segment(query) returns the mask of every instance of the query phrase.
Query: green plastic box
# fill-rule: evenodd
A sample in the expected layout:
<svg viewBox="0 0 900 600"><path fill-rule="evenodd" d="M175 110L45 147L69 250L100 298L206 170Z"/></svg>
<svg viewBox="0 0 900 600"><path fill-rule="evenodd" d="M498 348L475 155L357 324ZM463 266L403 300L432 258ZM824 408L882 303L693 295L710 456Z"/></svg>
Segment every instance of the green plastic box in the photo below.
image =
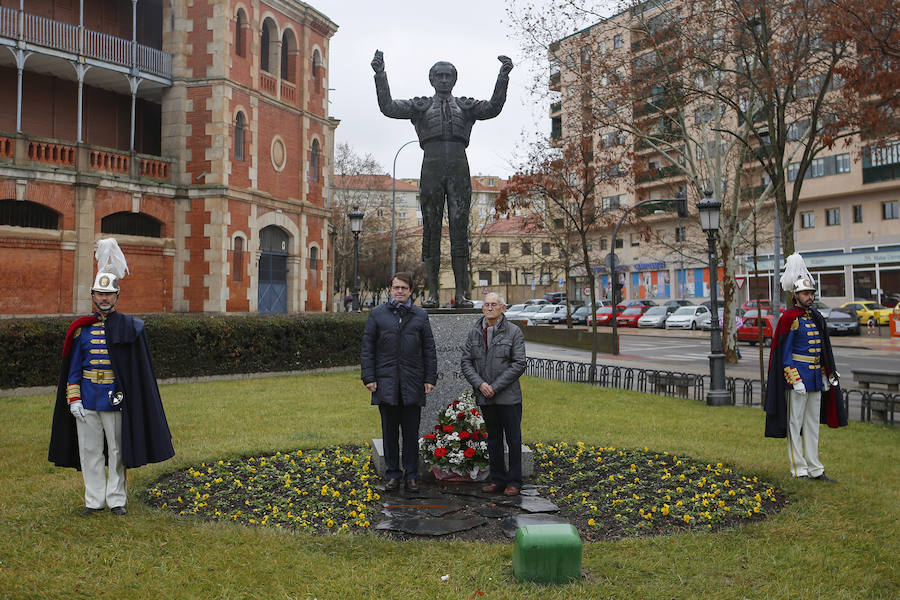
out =
<svg viewBox="0 0 900 600"><path fill-rule="evenodd" d="M516 533L512 558L513 574L517 581L530 581L540 583L566 583L579 580L581 576L582 554L582 542L575 527L570 524L537 524L520 527Z"/></svg>

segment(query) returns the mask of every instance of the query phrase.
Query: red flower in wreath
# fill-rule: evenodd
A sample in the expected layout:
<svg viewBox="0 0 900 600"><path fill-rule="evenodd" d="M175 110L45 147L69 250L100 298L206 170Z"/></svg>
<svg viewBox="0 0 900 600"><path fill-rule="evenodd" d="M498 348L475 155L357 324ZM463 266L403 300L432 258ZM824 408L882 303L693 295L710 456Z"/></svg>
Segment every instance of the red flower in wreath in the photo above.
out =
<svg viewBox="0 0 900 600"><path fill-rule="evenodd" d="M475 454L476 452L474 448L470 447L465 449L463 453L464 457L468 458L472 458Z"/></svg>
<svg viewBox="0 0 900 600"><path fill-rule="evenodd" d="M456 408L458 406L459 402L460 401L453 401L452 404L453 408Z"/></svg>
<svg viewBox="0 0 900 600"><path fill-rule="evenodd" d="M464 430L459 432L459 439L461 440L465 440L471 437L471 436L470 432Z"/></svg>
<svg viewBox="0 0 900 600"><path fill-rule="evenodd" d="M454 432L454 426L452 425L446 425L444 426L443 427L443 432L448 434Z"/></svg>
<svg viewBox="0 0 900 600"><path fill-rule="evenodd" d="M424 435L424 437L426 440L433 441L437 438L436 437L434 434L429 433L429 434Z"/></svg>
<svg viewBox="0 0 900 600"><path fill-rule="evenodd" d="M467 437L468 437L475 441L479 440L480 436L481 436L480 432L476 430L476 431L471 432ZM462 439L462 436L459 437Z"/></svg>
<svg viewBox="0 0 900 600"><path fill-rule="evenodd" d="M435 449L433 453L436 458L442 458L446 455L448 451L445 447L439 447Z"/></svg>
<svg viewBox="0 0 900 600"><path fill-rule="evenodd" d="M476 415L476 417L479 413L479 409L477 408L474 408L470 409L471 414Z"/></svg>
<svg viewBox="0 0 900 600"><path fill-rule="evenodd" d="M434 430L436 431L440 431L442 430L442 426L439 424L438 424L434 426Z"/></svg>
<svg viewBox="0 0 900 600"><path fill-rule="evenodd" d="M466 416L467 415L463 412L459 412L457 415L457 419L460 420L464 420Z"/></svg>

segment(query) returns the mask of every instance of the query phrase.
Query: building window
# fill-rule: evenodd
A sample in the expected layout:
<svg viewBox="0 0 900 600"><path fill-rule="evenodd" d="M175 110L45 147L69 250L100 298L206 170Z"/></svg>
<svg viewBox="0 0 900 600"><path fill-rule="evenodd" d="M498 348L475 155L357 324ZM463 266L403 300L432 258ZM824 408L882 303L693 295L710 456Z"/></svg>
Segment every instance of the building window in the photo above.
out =
<svg viewBox="0 0 900 600"><path fill-rule="evenodd" d="M811 161L805 175L805 179L829 176L837 174L850 173L850 154L841 154L836 155L816 158ZM789 164L787 176L789 181L795 181L799 171L799 162L794 162Z"/></svg>
<svg viewBox="0 0 900 600"><path fill-rule="evenodd" d="M270 41L270 33L268 23L267 23L262 27L260 42L260 67L262 71L269 72L270 67L269 63Z"/></svg>
<svg viewBox="0 0 900 600"><path fill-rule="evenodd" d="M480 253L483 254L489 254L490 252L490 242L481 242L480 247Z"/></svg>
<svg viewBox="0 0 900 600"><path fill-rule="evenodd" d="M503 271L498 271L498 284L511 284L511 271L507 270Z"/></svg>
<svg viewBox="0 0 900 600"><path fill-rule="evenodd" d="M509 254L509 243L507 242L500 242L500 254Z"/></svg>
<svg viewBox="0 0 900 600"><path fill-rule="evenodd" d="M613 38L613 45L614 49L618 49L622 47L623 45L623 36L620 34L616 34Z"/></svg>
<svg viewBox="0 0 900 600"><path fill-rule="evenodd" d="M852 209L853 211L853 223L863 223L863 216L862 205L853 205Z"/></svg>
<svg viewBox="0 0 900 600"><path fill-rule="evenodd" d="M238 282L242 281L243 275L243 245L244 241L242 237L236 237L234 240L232 273L232 279L234 282Z"/></svg>
<svg viewBox="0 0 900 600"><path fill-rule="evenodd" d="M311 181L319 181L319 159L320 151L318 139L313 139L311 147L310 158L310 173L309 177Z"/></svg>
<svg viewBox="0 0 900 600"><path fill-rule="evenodd" d="M11 199L0 200L0 225L37 228L55 230L59 230L59 213L42 205L29 201L19 201Z"/></svg>
<svg viewBox="0 0 900 600"><path fill-rule="evenodd" d="M243 9L238 9L236 17L235 30L235 53L239 56L246 56L246 36L247 18Z"/></svg>
<svg viewBox="0 0 900 600"><path fill-rule="evenodd" d="M836 155L835 158L835 173L850 173L850 155L847 153L844 154Z"/></svg>
<svg viewBox="0 0 900 600"><path fill-rule="evenodd" d="M281 68L280 75L283 80L290 82L295 82L294 65L293 57L296 55L296 43L292 30L286 30L282 37L280 62Z"/></svg>
<svg viewBox="0 0 900 600"><path fill-rule="evenodd" d="M234 143L234 160L237 162L242 162L245 158L244 151L245 141L245 118L243 112L239 111L235 118Z"/></svg>
<svg viewBox="0 0 900 600"><path fill-rule="evenodd" d="M833 226L840 225L840 208L833 208L829 209L826 209L826 226Z"/></svg>
<svg viewBox="0 0 900 600"><path fill-rule="evenodd" d="M523 256L532 254L532 247L530 242L523 242L522 245L522 254Z"/></svg>
<svg viewBox="0 0 900 600"><path fill-rule="evenodd" d="M845 277L843 271L839 272L825 273L813 273L818 276L819 280L819 295L822 297L841 297L845 296Z"/></svg>
<svg viewBox="0 0 900 600"><path fill-rule="evenodd" d="M312 246L309 253L309 268L312 273L318 271L318 247Z"/></svg>
<svg viewBox="0 0 900 600"><path fill-rule="evenodd" d="M801 215L801 228L805 229L809 229L814 228L814 212L802 212Z"/></svg>
<svg viewBox="0 0 900 600"><path fill-rule="evenodd" d="M312 60L312 66L313 76L314 80L318 80L318 77L323 74L324 68L322 59L319 50L315 49L313 53Z"/></svg>
<svg viewBox="0 0 900 600"><path fill-rule="evenodd" d="M488 286L492 285L492 271L488 270L480 270L478 275L479 281L479 285L484 286Z"/></svg>
<svg viewBox="0 0 900 600"><path fill-rule="evenodd" d="M601 208L604 210L614 209L619 207L621 203L621 194L617 195L614 195L601 198Z"/></svg>
<svg viewBox="0 0 900 600"><path fill-rule="evenodd" d="M635 233L631 233L630 236L630 246L633 247L638 247L640 244L640 238L641 238L640 234Z"/></svg>
<svg viewBox="0 0 900 600"><path fill-rule="evenodd" d="M686 241L686 227L680 226L675 228L675 242L682 242Z"/></svg>
<svg viewBox="0 0 900 600"><path fill-rule="evenodd" d="M101 232L109 234L129 235L158 238L161 238L161 222L147 215L124 211L108 215L101 220Z"/></svg>
<svg viewBox="0 0 900 600"><path fill-rule="evenodd" d="M544 256L549 256L550 254L550 243L546 242L545 242L541 244L541 254Z"/></svg>
<svg viewBox="0 0 900 600"><path fill-rule="evenodd" d="M883 220L891 220L898 219L898 201L891 201L882 203L883 215Z"/></svg>
<svg viewBox="0 0 900 600"><path fill-rule="evenodd" d="M607 238L601 236L600 241L600 250L603 251L608 249L608 242Z"/></svg>
<svg viewBox="0 0 900 600"><path fill-rule="evenodd" d="M624 247L624 240L621 238L616 238L615 243L615 247L616 249L620 249Z"/></svg>

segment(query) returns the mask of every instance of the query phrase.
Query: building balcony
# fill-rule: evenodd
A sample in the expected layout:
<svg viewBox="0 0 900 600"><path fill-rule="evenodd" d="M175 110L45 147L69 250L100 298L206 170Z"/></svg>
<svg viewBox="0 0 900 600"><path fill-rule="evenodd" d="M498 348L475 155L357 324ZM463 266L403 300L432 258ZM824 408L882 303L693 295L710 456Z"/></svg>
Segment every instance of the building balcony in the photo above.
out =
<svg viewBox="0 0 900 600"><path fill-rule="evenodd" d="M552 117L557 116L561 113L562 105L561 101L557 101L550 104L550 116Z"/></svg>
<svg viewBox="0 0 900 600"><path fill-rule="evenodd" d="M24 135L8 134L0 132L0 166L20 167L24 169L51 168L58 172L85 173L101 176L113 176L135 181L147 180L159 183L170 182L172 178L172 161L161 157L127 152L101 147L38 138Z"/></svg>
<svg viewBox="0 0 900 600"><path fill-rule="evenodd" d="M560 91L561 87L561 74L558 72L554 73L551 73L549 81L549 89L552 91Z"/></svg>
<svg viewBox="0 0 900 600"><path fill-rule="evenodd" d="M863 176L863 184L875 183L885 181L900 179L900 163L886 165L863 167L862 178Z"/></svg>
<svg viewBox="0 0 900 600"><path fill-rule="evenodd" d="M638 177L635 178L635 184L642 184L654 182L682 175L684 173L677 166L672 165L664 167L651 169L647 172Z"/></svg>
<svg viewBox="0 0 900 600"><path fill-rule="evenodd" d="M85 82L91 85L126 95L131 93L127 77L133 75L143 80L140 88L144 91L172 86L172 54L126 39L9 8L0 7L0 45L9 47L13 52L0 52L0 65L16 68L15 54L20 48L25 54L25 69L45 73L61 79L76 80L76 71L72 66L80 62L91 67L85 76Z"/></svg>

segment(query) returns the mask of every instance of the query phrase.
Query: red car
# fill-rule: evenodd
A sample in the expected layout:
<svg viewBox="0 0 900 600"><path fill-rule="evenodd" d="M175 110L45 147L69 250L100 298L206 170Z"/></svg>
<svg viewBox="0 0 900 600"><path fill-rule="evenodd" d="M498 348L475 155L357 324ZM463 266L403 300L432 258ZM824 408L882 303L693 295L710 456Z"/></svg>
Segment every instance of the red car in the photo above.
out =
<svg viewBox="0 0 900 600"><path fill-rule="evenodd" d="M776 322L775 317L769 314L765 314L761 317L757 316L745 317L743 322L737 331L737 337L738 341L745 341L752 345L759 341L759 330L762 326L763 334L763 341L764 345L770 345L773 335Z"/></svg>
<svg viewBox="0 0 900 600"><path fill-rule="evenodd" d="M771 312L772 308L771 301L767 299L763 299L761 300L749 300L742 304L741 308L745 310L755 310L760 309Z"/></svg>
<svg viewBox="0 0 900 600"><path fill-rule="evenodd" d="M611 325L612 307L610 306L598 307L595 315L588 315L586 322L588 326L592 326L594 317L597 321L597 325ZM617 308L617 315L624 311L626 307L620 305Z"/></svg>
<svg viewBox="0 0 900 600"><path fill-rule="evenodd" d="M651 307L646 305L626 307L620 314L617 309L616 325L622 327L637 327L638 319Z"/></svg>

